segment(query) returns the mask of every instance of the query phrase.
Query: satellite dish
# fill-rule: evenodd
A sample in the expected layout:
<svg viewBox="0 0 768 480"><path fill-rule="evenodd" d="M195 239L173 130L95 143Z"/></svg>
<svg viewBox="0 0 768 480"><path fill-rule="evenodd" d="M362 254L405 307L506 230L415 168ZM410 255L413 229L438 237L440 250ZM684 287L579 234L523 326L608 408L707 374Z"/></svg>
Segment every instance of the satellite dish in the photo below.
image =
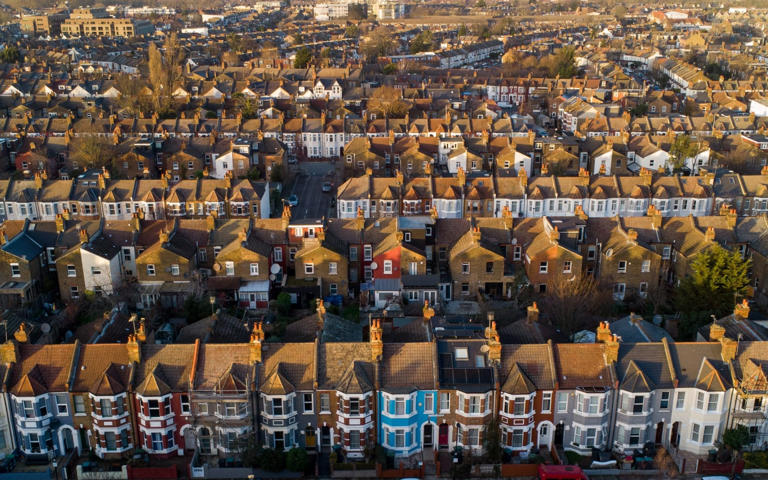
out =
<svg viewBox="0 0 768 480"><path fill-rule="evenodd" d="M276 275L274 274L270 274L269 276L269 280L271 281L275 281L276 279Z"/></svg>
<svg viewBox="0 0 768 480"><path fill-rule="evenodd" d="M489 346L484 344L485 345L482 345L480 349L482 353L483 351L484 353L489 351Z"/></svg>
<svg viewBox="0 0 768 480"><path fill-rule="evenodd" d="M48 323L42 323L40 327L41 327L41 331L45 334L49 333L51 330L51 325Z"/></svg>
<svg viewBox="0 0 768 480"><path fill-rule="evenodd" d="M213 268L216 272L219 272L221 269L222 268L220 263L214 263Z"/></svg>
<svg viewBox="0 0 768 480"><path fill-rule="evenodd" d="M275 263L276 264L272 264L270 268L270 272L274 275L275 275L281 271L281 267L280 265Z"/></svg>
<svg viewBox="0 0 768 480"><path fill-rule="evenodd" d="M517 239L515 236L511 241L512 246L513 245L517 245L518 240Z"/></svg>
<svg viewBox="0 0 768 480"><path fill-rule="evenodd" d="M372 262L370 265L371 270L375 270L379 267L378 266L376 262Z"/></svg>

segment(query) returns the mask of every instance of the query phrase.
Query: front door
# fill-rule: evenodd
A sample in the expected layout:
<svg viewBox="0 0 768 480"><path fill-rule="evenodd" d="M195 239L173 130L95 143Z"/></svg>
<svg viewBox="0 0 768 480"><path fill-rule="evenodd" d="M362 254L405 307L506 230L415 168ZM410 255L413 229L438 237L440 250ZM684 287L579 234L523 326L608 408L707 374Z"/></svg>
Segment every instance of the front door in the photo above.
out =
<svg viewBox="0 0 768 480"><path fill-rule="evenodd" d="M424 424L423 443L423 448L429 448L433 447L433 426L430 424Z"/></svg>
<svg viewBox="0 0 768 480"><path fill-rule="evenodd" d="M538 446L540 447L544 446L549 448L551 445L552 431L552 427L549 423L544 423L539 426L538 431Z"/></svg>
<svg viewBox="0 0 768 480"><path fill-rule="evenodd" d="M672 426L672 430L670 440L673 447L677 448L679 445L679 432L680 422L674 422Z"/></svg>
<svg viewBox="0 0 768 480"><path fill-rule="evenodd" d="M321 429L321 446L326 447L330 447L332 443L330 428L329 426L323 426Z"/></svg>
<svg viewBox="0 0 768 480"><path fill-rule="evenodd" d="M556 446L562 447L563 445L564 431L564 425L562 424L558 424L555 429L555 436L554 441Z"/></svg>
<svg viewBox="0 0 768 480"><path fill-rule="evenodd" d="M660 446L663 442L664 426L664 422L662 421L657 424L656 429L656 434L655 443Z"/></svg>
<svg viewBox="0 0 768 480"><path fill-rule="evenodd" d="M439 444L439 448L443 449L447 449L449 446L449 426L446 424L441 424L439 428L439 436L438 440Z"/></svg>
<svg viewBox="0 0 768 480"><path fill-rule="evenodd" d="M316 433L314 427L308 426L305 431L306 438L305 443L307 449L314 449L316 446Z"/></svg>
<svg viewBox="0 0 768 480"><path fill-rule="evenodd" d="M256 309L257 307L257 298L256 294L252 292L248 294L249 304L249 308L252 309Z"/></svg>

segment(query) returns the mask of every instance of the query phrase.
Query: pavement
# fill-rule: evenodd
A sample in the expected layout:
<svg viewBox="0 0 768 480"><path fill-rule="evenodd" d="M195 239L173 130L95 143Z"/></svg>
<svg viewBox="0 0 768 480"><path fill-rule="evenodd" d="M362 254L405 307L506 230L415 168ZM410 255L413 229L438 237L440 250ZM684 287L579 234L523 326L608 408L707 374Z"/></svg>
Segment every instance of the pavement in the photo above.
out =
<svg viewBox="0 0 768 480"><path fill-rule="evenodd" d="M335 195L335 188L330 192L322 192L322 184L327 181L334 182L334 188L337 184L334 165L329 162L303 162L299 167L292 185L284 194L285 199L292 195L296 195L299 201L297 206L292 208L292 219L318 219L322 217L328 218L334 216L335 210L331 208L331 201Z"/></svg>

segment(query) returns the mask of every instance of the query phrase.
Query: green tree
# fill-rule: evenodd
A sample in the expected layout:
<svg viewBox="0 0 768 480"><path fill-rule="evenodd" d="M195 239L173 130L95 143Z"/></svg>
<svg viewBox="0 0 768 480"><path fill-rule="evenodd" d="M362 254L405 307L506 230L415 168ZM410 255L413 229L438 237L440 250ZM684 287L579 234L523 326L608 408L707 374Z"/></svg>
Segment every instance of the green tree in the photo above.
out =
<svg viewBox="0 0 768 480"><path fill-rule="evenodd" d="M468 31L468 30L465 24L462 24L459 28L457 33L459 37L460 36L464 36L467 35Z"/></svg>
<svg viewBox="0 0 768 480"><path fill-rule="evenodd" d="M18 63L21 59L21 55L19 49L15 46L7 46L2 50L0 52L0 62L5 63Z"/></svg>
<svg viewBox="0 0 768 480"><path fill-rule="evenodd" d="M312 59L312 53L307 47L303 47L297 51L295 56L294 63L294 68L306 68Z"/></svg>
<svg viewBox="0 0 768 480"><path fill-rule="evenodd" d="M675 293L676 305L683 314L680 328L683 338L692 336L700 326L708 322L711 314L719 318L728 314L736 302L745 295L750 283L749 272L751 268L751 260L742 258L738 251L730 252L714 242L710 247L696 255L689 265L690 275L683 280Z"/></svg>
<svg viewBox="0 0 768 480"><path fill-rule="evenodd" d="M625 6L621 5L617 5L617 6L613 8L612 13L615 18L620 21L626 16L627 12L627 10Z"/></svg>
<svg viewBox="0 0 768 480"><path fill-rule="evenodd" d="M733 454L731 474L732 479L735 472L736 465L740 459L743 448L750 443L750 433L747 427L743 425L737 425L736 427L728 429L723 432L722 444L732 452Z"/></svg>
<svg viewBox="0 0 768 480"><path fill-rule="evenodd" d="M671 156L673 169L677 171L681 170L685 165L685 161L689 158L693 158L698 152L699 146L697 142L692 142L690 136L684 134L682 135L677 135L670 149L670 154Z"/></svg>
<svg viewBox="0 0 768 480"><path fill-rule="evenodd" d="M552 74L552 76L559 75L560 78L571 78L577 74L578 70L575 63L575 47L566 46L558 50L555 56Z"/></svg>
<svg viewBox="0 0 768 480"><path fill-rule="evenodd" d="M356 25L349 25L346 29L345 33L345 37L348 38L355 38L359 37L360 33L360 28Z"/></svg>
<svg viewBox="0 0 768 480"><path fill-rule="evenodd" d="M279 314L285 315L289 313L291 308L291 299L290 295L286 292L281 292L276 299L276 304Z"/></svg>
<svg viewBox="0 0 768 480"><path fill-rule="evenodd" d="M498 419L494 417L486 423L483 444L486 456L491 463L497 463L501 462L503 452L503 448L501 444L501 434Z"/></svg>
<svg viewBox="0 0 768 480"><path fill-rule="evenodd" d="M424 30L411 40L409 49L412 54L433 50L433 37L432 32L428 30Z"/></svg>
<svg viewBox="0 0 768 480"><path fill-rule="evenodd" d="M244 119L248 119L255 118L258 114L258 109L259 105L257 100L247 95L246 95L239 92L233 95L236 104L239 109L241 114Z"/></svg>
<svg viewBox="0 0 768 480"><path fill-rule="evenodd" d="M303 448L295 447L287 452L286 457L286 466L288 470L295 472L304 472L306 468L308 460L308 456L306 450Z"/></svg>
<svg viewBox="0 0 768 480"><path fill-rule="evenodd" d="M485 0L478 0L478 1L475 6L477 7L475 8L484 8L486 7L486 3Z"/></svg>
<svg viewBox="0 0 768 480"><path fill-rule="evenodd" d="M397 72L398 70L397 65L391 62L390 62L382 68L382 73L386 75L391 75Z"/></svg>
<svg viewBox="0 0 768 480"><path fill-rule="evenodd" d="M353 20L362 20L367 18L367 8L365 4L350 4L348 7L348 19Z"/></svg>
<svg viewBox="0 0 768 480"><path fill-rule="evenodd" d="M283 451L272 449L262 449L258 459L259 466L263 469L270 472L278 472L284 470L286 462L285 454Z"/></svg>

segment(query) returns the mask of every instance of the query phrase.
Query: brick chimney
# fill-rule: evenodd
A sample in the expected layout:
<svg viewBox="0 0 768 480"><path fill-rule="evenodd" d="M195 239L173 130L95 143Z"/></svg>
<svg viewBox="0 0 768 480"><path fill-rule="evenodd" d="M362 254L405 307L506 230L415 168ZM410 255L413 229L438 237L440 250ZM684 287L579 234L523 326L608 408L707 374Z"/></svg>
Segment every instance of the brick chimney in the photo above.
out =
<svg viewBox="0 0 768 480"><path fill-rule="evenodd" d="M615 335L611 335L611 338L605 342L605 358L606 364L610 364L617 363L618 359L619 347L619 338Z"/></svg>
<svg viewBox="0 0 768 480"><path fill-rule="evenodd" d="M705 241L710 242L714 241L715 237L715 232L714 228L710 226L705 232Z"/></svg>
<svg viewBox="0 0 768 480"><path fill-rule="evenodd" d="M502 346L499 335L497 330L495 321L491 321L489 326L486 331L487 344L489 348L488 353L489 362L496 364L500 363L501 360Z"/></svg>
<svg viewBox="0 0 768 480"><path fill-rule="evenodd" d="M84 243L82 244L88 243L89 239L88 233L86 229L84 228L80 228L79 231L79 237L80 243Z"/></svg>
<svg viewBox="0 0 768 480"><path fill-rule="evenodd" d="M732 339L726 337L720 338L721 348L721 355L723 362L727 363L733 361L737 354L738 346L738 342Z"/></svg>
<svg viewBox="0 0 768 480"><path fill-rule="evenodd" d="M146 342L146 335L147 337L145 321L146 319L142 317L139 324L138 330L136 335L139 342L143 343Z"/></svg>
<svg viewBox="0 0 768 480"><path fill-rule="evenodd" d="M709 341L718 341L724 337L726 332L725 328L717 323L718 322L713 322L710 327L709 332Z"/></svg>
<svg viewBox="0 0 768 480"><path fill-rule="evenodd" d="M283 206L283 210L281 218L282 218L282 226L283 230L287 230L288 227L290 222L291 216L291 210L290 205L286 204Z"/></svg>
<svg viewBox="0 0 768 480"><path fill-rule="evenodd" d="M250 338L250 352L249 359L250 363L262 363L262 343L264 339L264 332L262 322L255 322L252 331Z"/></svg>
<svg viewBox="0 0 768 480"><path fill-rule="evenodd" d="M472 236L475 243L479 243L481 241L482 235L480 229L480 228L476 226L472 228Z"/></svg>
<svg viewBox="0 0 768 480"><path fill-rule="evenodd" d="M164 229L160 232L159 237L159 241L163 244L167 243L169 240L169 233Z"/></svg>
<svg viewBox="0 0 768 480"><path fill-rule="evenodd" d="M560 237L560 234L557 226L556 226L551 229L549 236L551 240L555 242L559 241Z"/></svg>
<svg viewBox="0 0 768 480"><path fill-rule="evenodd" d="M574 215L580 219L585 221L588 219L588 215L585 213L581 204L577 204L574 209Z"/></svg>
<svg viewBox="0 0 768 480"><path fill-rule="evenodd" d="M141 350L140 343L136 335L131 334L128 338L126 345L129 361L136 363L140 363L141 359Z"/></svg>
<svg viewBox="0 0 768 480"><path fill-rule="evenodd" d="M357 230L361 231L364 229L365 225L365 217L364 210L362 207L358 207L357 211L356 220L355 225L356 223Z"/></svg>
<svg viewBox="0 0 768 480"><path fill-rule="evenodd" d="M18 346L17 342L13 340L8 341L0 345L0 362L7 364L13 363L17 362L19 357Z"/></svg>
<svg viewBox="0 0 768 480"><path fill-rule="evenodd" d="M730 229L734 229L736 225L738 217L738 215L736 209L732 208L730 210L729 208L726 214L726 218L727 224Z"/></svg>
<svg viewBox="0 0 768 480"><path fill-rule="evenodd" d="M520 184L522 188L526 188L528 184L528 179L527 174L525 170L525 168L521 168L518 172L518 176Z"/></svg>
<svg viewBox="0 0 768 480"><path fill-rule="evenodd" d="M430 319L434 317L435 313L434 309L429 305L429 301L425 299L424 304L424 305L422 309L422 314L424 322L427 323L431 320Z"/></svg>
<svg viewBox="0 0 768 480"><path fill-rule="evenodd" d="M464 187L466 183L466 175L464 169L461 167L459 167L457 173L457 177L458 183L460 187Z"/></svg>
<svg viewBox="0 0 768 480"><path fill-rule="evenodd" d="M638 233L635 229L631 229L627 232L627 236L630 241L635 242L637 241L638 237Z"/></svg>
<svg viewBox="0 0 768 480"><path fill-rule="evenodd" d="M747 300L745 298L740 304L736 304L734 308L733 314L736 319L743 320L748 318L750 313L750 307Z"/></svg>
<svg viewBox="0 0 768 480"><path fill-rule="evenodd" d="M651 217L653 227L656 229L660 229L662 225L662 216L660 212L654 205L649 205L647 212L647 216Z"/></svg>
<svg viewBox="0 0 768 480"><path fill-rule="evenodd" d="M528 324L533 324L537 322L539 318L539 310L536 302L533 302L533 304L527 307L527 315L526 319Z"/></svg>
<svg viewBox="0 0 768 480"><path fill-rule="evenodd" d="M22 322L19 326L18 331L14 332L14 336L15 340L19 343L28 343L29 340L28 335L27 326L25 322Z"/></svg>
<svg viewBox="0 0 768 480"><path fill-rule="evenodd" d="M381 360L383 355L383 342L382 337L383 331L381 327L381 319L373 319L371 322L369 336L370 334L370 344L371 348L372 362L377 362Z"/></svg>
<svg viewBox="0 0 768 480"><path fill-rule="evenodd" d="M642 168L640 174L640 176L644 184L650 187L652 185L653 181L653 175L652 171L646 168Z"/></svg>
<svg viewBox="0 0 768 480"><path fill-rule="evenodd" d="M318 333L320 333L323 329L326 312L326 308L324 305L323 299L316 299L317 326Z"/></svg>
<svg viewBox="0 0 768 480"><path fill-rule="evenodd" d="M138 214L134 212L130 221L131 230L134 232L140 232L141 228L141 225L140 220Z"/></svg>
<svg viewBox="0 0 768 480"><path fill-rule="evenodd" d="M597 329L596 334L596 338L597 342L603 343L607 343L611 339L612 335L609 324L609 322L605 321L601 321Z"/></svg>

